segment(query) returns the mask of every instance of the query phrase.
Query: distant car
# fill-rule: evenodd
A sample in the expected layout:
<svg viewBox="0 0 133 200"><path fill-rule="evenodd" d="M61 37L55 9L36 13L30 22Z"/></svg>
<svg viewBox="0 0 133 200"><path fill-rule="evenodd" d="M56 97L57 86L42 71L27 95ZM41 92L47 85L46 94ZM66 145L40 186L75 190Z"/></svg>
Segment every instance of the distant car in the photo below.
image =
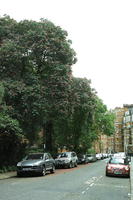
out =
<svg viewBox="0 0 133 200"><path fill-rule="evenodd" d="M124 176L129 177L130 175L130 166L128 160L123 158L114 157L110 158L110 159L106 166L106 176L112 175L113 176Z"/></svg>
<svg viewBox="0 0 133 200"><path fill-rule="evenodd" d="M51 155L49 154L51 153L34 153L27 155L24 159L17 164L17 175L20 176L24 175L29 174L37 173L43 176L45 175L47 171L51 171L49 172L54 173L55 171L55 162Z"/></svg>
<svg viewBox="0 0 133 200"><path fill-rule="evenodd" d="M55 159L56 167L58 168L62 168L67 167L68 168L77 167L78 159L78 158L75 152L63 152L62 154L61 152L57 159Z"/></svg>
<svg viewBox="0 0 133 200"><path fill-rule="evenodd" d="M104 159L108 158L108 154L107 153L103 153L102 155L103 159Z"/></svg>
<svg viewBox="0 0 133 200"><path fill-rule="evenodd" d="M122 158L126 158L127 156L125 152L117 152L119 153L114 153L112 157Z"/></svg>
<svg viewBox="0 0 133 200"><path fill-rule="evenodd" d="M102 158L102 154L101 153L97 153L96 156L97 160L101 160Z"/></svg>
<svg viewBox="0 0 133 200"><path fill-rule="evenodd" d="M88 162L95 162L97 160L96 155L97 154L87 154Z"/></svg>
<svg viewBox="0 0 133 200"><path fill-rule="evenodd" d="M88 156L85 154L79 154L77 155L78 159L78 164L87 164L89 161Z"/></svg>

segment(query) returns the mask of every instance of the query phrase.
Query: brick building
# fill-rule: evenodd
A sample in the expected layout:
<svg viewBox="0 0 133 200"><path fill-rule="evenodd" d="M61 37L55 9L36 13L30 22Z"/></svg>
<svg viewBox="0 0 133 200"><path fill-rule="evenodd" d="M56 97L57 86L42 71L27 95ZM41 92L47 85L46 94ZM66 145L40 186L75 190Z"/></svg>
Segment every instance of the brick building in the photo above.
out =
<svg viewBox="0 0 133 200"><path fill-rule="evenodd" d="M96 152L109 153L120 152L124 151L124 136L123 125L123 121L125 114L128 110L128 109L125 105L123 108L117 107L112 111L115 115L116 116L114 125L115 127L115 131L113 135L112 136L102 135L100 136L98 141L95 142L94 147Z"/></svg>
<svg viewBox="0 0 133 200"><path fill-rule="evenodd" d="M127 109L124 116L123 121L123 127L124 143L124 151L129 153L133 155L133 104L127 105L129 104L125 104L124 107L125 108Z"/></svg>
<svg viewBox="0 0 133 200"><path fill-rule="evenodd" d="M114 147L113 151L116 152L123 152L124 150L124 140L123 125L123 121L125 113L125 111L126 113L128 109L127 107L119 108L120 107L116 108L115 107L114 112L116 117L115 122L115 132L113 136L114 140Z"/></svg>

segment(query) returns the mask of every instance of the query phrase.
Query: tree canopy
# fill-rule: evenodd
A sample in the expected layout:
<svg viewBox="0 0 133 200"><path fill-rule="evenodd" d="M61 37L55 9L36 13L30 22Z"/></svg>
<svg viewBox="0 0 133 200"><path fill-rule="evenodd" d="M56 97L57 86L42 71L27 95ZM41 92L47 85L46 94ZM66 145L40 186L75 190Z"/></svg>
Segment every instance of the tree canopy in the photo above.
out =
<svg viewBox="0 0 133 200"><path fill-rule="evenodd" d="M38 132L43 129L43 136L41 142L46 144L46 150L51 152L65 146L76 151L86 151L91 145L93 141L97 138L98 134L107 134L109 135L113 133L113 116L108 112L106 107L96 94L95 90L91 86L91 81L84 78L75 78L72 74L72 65L76 63L77 60L75 52L71 46L72 42L68 38L68 33L60 27L47 20L42 19L38 22L30 20L25 20L18 22L8 16L0 17L0 78L1 82L0 87L0 103L6 107L6 117L2 119L7 119L7 127L10 120L12 121L12 127L16 127L15 133L21 129L21 135L24 135L28 139L30 146L37 142L38 136ZM9 129L11 133L13 129ZM4 125L4 122L0 122Z"/></svg>

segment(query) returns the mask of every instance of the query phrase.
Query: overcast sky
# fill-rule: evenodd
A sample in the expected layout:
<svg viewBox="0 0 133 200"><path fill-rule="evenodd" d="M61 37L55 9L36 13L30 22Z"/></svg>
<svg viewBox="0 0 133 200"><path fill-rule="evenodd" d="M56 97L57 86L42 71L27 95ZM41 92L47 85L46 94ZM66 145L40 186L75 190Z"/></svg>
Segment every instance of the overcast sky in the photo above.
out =
<svg viewBox="0 0 133 200"><path fill-rule="evenodd" d="M37 21L41 18L45 18L51 21L56 25L60 26L68 32L68 38L72 40L73 44L72 45L77 54L78 62L73 67L73 75L77 77L86 77L87 79L91 79L92 87L96 89L98 95L103 101L107 105L108 109L120 106L121 108L125 104L133 104L133 76L132 72L133 66L133 0L24 0L20 1L16 0L0 0L0 14L1 18L5 13L16 20L32 19Z"/></svg>

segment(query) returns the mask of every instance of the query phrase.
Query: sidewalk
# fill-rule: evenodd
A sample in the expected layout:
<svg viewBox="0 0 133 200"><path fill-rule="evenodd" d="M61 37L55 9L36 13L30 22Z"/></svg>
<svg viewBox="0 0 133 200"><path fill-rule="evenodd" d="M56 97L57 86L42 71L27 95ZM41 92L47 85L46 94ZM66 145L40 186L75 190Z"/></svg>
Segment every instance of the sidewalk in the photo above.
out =
<svg viewBox="0 0 133 200"><path fill-rule="evenodd" d="M11 178L16 176L16 172L14 170L13 172L1 173L0 174L0 180Z"/></svg>
<svg viewBox="0 0 133 200"><path fill-rule="evenodd" d="M129 199L133 200L133 157L131 157L131 161L130 170L130 182L131 194L131 198Z"/></svg>

